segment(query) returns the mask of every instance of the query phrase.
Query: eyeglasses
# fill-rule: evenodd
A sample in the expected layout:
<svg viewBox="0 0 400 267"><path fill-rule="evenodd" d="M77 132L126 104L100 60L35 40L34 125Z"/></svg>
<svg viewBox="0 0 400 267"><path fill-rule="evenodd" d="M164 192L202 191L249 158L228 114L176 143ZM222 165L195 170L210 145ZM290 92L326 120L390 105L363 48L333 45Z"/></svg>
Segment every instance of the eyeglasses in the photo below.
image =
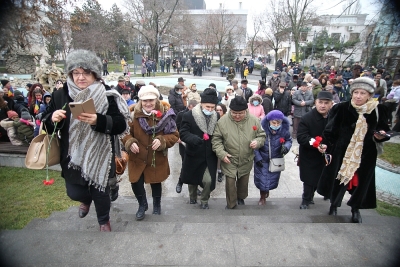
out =
<svg viewBox="0 0 400 267"><path fill-rule="evenodd" d="M77 78L81 76L81 75L86 78L89 77L91 76L89 75L93 74L89 71L84 71L83 73L77 72L73 71L75 72L72 72L73 77Z"/></svg>

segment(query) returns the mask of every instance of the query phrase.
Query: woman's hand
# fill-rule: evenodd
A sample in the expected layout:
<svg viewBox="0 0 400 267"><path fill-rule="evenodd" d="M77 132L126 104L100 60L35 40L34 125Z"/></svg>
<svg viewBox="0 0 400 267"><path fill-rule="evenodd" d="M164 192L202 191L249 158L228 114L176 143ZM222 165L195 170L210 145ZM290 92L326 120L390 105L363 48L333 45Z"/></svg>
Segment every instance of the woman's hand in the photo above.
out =
<svg viewBox="0 0 400 267"><path fill-rule="evenodd" d="M326 149L327 149L327 145L323 144L322 143L319 147L318 145L318 151L321 153L325 153Z"/></svg>
<svg viewBox="0 0 400 267"><path fill-rule="evenodd" d="M54 111L52 115L52 121L53 123L58 122L62 121L61 120L66 118L66 110L59 109L59 110Z"/></svg>
<svg viewBox="0 0 400 267"><path fill-rule="evenodd" d="M386 136L386 132L382 130L378 132L376 132L374 133L374 137L379 140L381 140L387 138Z"/></svg>
<svg viewBox="0 0 400 267"><path fill-rule="evenodd" d="M253 140L250 144L250 148L255 149L257 148L257 144L258 144L256 140Z"/></svg>
<svg viewBox="0 0 400 267"><path fill-rule="evenodd" d="M79 121L87 123L91 125L96 125L97 121L97 114L83 113L82 113L78 116L78 120L81 120Z"/></svg>
<svg viewBox="0 0 400 267"><path fill-rule="evenodd" d="M132 145L130 147L131 152L133 152L135 154L139 153L139 148L137 144L136 143L132 143Z"/></svg>
<svg viewBox="0 0 400 267"><path fill-rule="evenodd" d="M161 145L161 141L158 139L154 139L152 143L152 148L153 150L157 150L160 146Z"/></svg>

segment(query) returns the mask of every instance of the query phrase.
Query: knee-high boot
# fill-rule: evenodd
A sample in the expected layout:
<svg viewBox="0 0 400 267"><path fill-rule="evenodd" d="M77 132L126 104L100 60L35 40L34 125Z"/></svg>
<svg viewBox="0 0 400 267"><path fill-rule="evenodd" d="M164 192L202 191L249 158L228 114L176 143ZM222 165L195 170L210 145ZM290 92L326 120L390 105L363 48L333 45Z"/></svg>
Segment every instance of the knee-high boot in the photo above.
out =
<svg viewBox="0 0 400 267"><path fill-rule="evenodd" d="M148 209L148 205L147 201L146 196L136 196L139 205L138 210L136 214L136 220L140 220L144 219L145 215L145 211L149 210Z"/></svg>
<svg viewBox="0 0 400 267"><path fill-rule="evenodd" d="M153 200L153 214L161 215L161 197L154 197Z"/></svg>

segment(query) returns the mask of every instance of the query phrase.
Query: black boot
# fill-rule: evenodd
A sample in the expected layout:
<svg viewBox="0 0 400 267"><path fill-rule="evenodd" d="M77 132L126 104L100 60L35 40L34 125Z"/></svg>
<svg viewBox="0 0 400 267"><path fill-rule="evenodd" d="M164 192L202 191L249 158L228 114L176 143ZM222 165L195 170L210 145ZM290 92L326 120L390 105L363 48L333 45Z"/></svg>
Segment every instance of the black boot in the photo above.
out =
<svg viewBox="0 0 400 267"><path fill-rule="evenodd" d="M161 215L161 197L154 197L153 200L153 214Z"/></svg>
<svg viewBox="0 0 400 267"><path fill-rule="evenodd" d="M362 223L362 220L359 209L355 208L352 208L351 213L352 211L352 222L355 223Z"/></svg>
<svg viewBox="0 0 400 267"><path fill-rule="evenodd" d="M118 197L119 185L117 184L114 188L110 188L110 198L111 202L115 201Z"/></svg>
<svg viewBox="0 0 400 267"><path fill-rule="evenodd" d="M327 214L332 215L336 216L337 214L337 207L333 205L331 205L329 211L330 212Z"/></svg>
<svg viewBox="0 0 400 267"><path fill-rule="evenodd" d="M223 173L222 172L218 172L218 182L222 182L223 178Z"/></svg>
<svg viewBox="0 0 400 267"><path fill-rule="evenodd" d="M145 211L147 211L148 207L148 205L147 200L145 196L136 196L136 197L138 201L139 206L138 210L136 214L136 220L140 220L144 219L145 215Z"/></svg>

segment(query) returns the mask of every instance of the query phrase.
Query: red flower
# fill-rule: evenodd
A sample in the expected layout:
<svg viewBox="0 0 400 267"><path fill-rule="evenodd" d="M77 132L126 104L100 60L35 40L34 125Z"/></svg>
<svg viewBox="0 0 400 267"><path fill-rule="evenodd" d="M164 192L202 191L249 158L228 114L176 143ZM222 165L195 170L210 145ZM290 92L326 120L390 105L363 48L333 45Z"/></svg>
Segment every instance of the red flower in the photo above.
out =
<svg viewBox="0 0 400 267"><path fill-rule="evenodd" d="M257 127L257 126L253 125L255 126L252 127L255 132L258 128Z"/></svg>
<svg viewBox="0 0 400 267"><path fill-rule="evenodd" d="M322 141L322 137L318 136L316 136L315 139L317 141L320 143Z"/></svg>
<svg viewBox="0 0 400 267"><path fill-rule="evenodd" d="M209 140L210 139L208 134L206 133L203 134L203 139L205 140Z"/></svg>
<svg viewBox="0 0 400 267"><path fill-rule="evenodd" d="M315 148L318 148L320 144L318 141L315 141L312 146Z"/></svg>
<svg viewBox="0 0 400 267"><path fill-rule="evenodd" d="M43 184L46 185L52 185L54 183L54 179L53 178L49 180L43 180Z"/></svg>
<svg viewBox="0 0 400 267"><path fill-rule="evenodd" d="M156 117L158 118L162 117L162 112L158 110L157 111Z"/></svg>
<svg viewBox="0 0 400 267"><path fill-rule="evenodd" d="M279 140L281 144L286 142L285 141L285 140L282 136Z"/></svg>

